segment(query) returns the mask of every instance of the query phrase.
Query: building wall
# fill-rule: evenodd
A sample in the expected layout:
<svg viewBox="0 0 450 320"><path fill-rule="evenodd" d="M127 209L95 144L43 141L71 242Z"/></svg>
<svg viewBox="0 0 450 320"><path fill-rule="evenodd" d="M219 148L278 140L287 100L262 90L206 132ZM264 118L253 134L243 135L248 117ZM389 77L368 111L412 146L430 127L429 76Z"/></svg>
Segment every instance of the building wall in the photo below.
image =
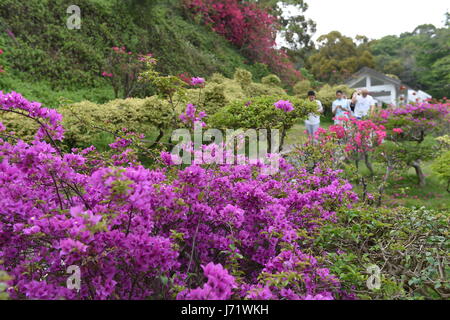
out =
<svg viewBox="0 0 450 320"><path fill-rule="evenodd" d="M391 104L396 105L398 97L397 96L397 90L394 84L383 81L384 85L372 85L372 82L374 82L371 75L363 75L354 80L348 85L352 88L359 89L367 88L369 92L373 95L376 100L383 102L387 104ZM366 85L360 86L354 86L357 84L365 84ZM377 82L380 82L380 79L376 78ZM361 82L364 78L366 81L362 83Z"/></svg>
<svg viewBox="0 0 450 320"><path fill-rule="evenodd" d="M427 99L433 98L432 96L421 90L416 91L411 89L407 89L407 93L401 94L399 84L395 84L395 81L391 82L382 78L375 77L370 73L365 73L348 82L349 87L357 89L367 88L371 94L377 101L396 106L403 105L407 103L423 102Z"/></svg>
<svg viewBox="0 0 450 320"><path fill-rule="evenodd" d="M432 97L432 96L423 91L419 90L418 91L412 90L408 90L408 97L407 99L409 103L419 102L423 102L427 99L431 99Z"/></svg>

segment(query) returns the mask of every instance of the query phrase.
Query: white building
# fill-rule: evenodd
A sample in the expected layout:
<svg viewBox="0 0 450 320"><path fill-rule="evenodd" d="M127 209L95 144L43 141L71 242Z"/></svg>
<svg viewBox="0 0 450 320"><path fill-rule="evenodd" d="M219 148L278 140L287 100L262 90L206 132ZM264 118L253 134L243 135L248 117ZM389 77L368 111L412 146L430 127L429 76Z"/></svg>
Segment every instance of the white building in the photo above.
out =
<svg viewBox="0 0 450 320"><path fill-rule="evenodd" d="M433 98L428 94L420 90L417 91L401 83L400 80L386 75L373 69L366 67L364 67L345 82L350 88L359 89L367 88L371 96L377 100L380 104L383 103L396 106L407 103L422 102L426 99Z"/></svg>
<svg viewBox="0 0 450 320"><path fill-rule="evenodd" d="M408 89L408 97L407 99L408 103L415 102L423 102L427 99L431 99L432 97L432 96L421 90L416 91L411 89Z"/></svg>

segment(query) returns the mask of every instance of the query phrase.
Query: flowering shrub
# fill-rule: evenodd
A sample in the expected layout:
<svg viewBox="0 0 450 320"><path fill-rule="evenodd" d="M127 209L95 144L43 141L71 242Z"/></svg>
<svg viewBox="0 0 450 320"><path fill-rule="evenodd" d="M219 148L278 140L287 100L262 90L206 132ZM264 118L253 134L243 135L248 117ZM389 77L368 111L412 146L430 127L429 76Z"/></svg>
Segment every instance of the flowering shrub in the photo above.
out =
<svg viewBox="0 0 450 320"><path fill-rule="evenodd" d="M192 79L187 72L182 73L178 74L178 78L184 82L188 85L192 85L191 84Z"/></svg>
<svg viewBox="0 0 450 320"><path fill-rule="evenodd" d="M278 22L276 17L270 14L263 8L256 3L234 0L185 0L185 7L195 15L201 17L204 24L211 26L214 31L220 34L236 46L244 49L251 58L258 62L266 64L278 75L286 82L292 85L302 78L301 73L296 69L285 51L276 49L276 37L278 26Z"/></svg>
<svg viewBox="0 0 450 320"><path fill-rule="evenodd" d="M385 148L384 157L394 159L397 164L403 164L403 167L413 167L417 174L419 185L424 186L426 182L424 174L421 167L421 162L428 160L433 159L435 155L435 150L432 140L428 139L429 136L439 133L448 129L450 125L450 104L446 103L435 104L425 103L420 103L413 105L408 105L396 109L382 110L374 120L377 124L385 126L387 130L387 137L392 143L389 144L389 149ZM392 165L392 161L388 165Z"/></svg>
<svg viewBox="0 0 450 320"><path fill-rule="evenodd" d="M398 134L393 137L397 141L401 140L406 141L406 140L413 141L420 143L424 140L427 135L432 133L438 131L440 127L447 125L450 121L450 104L446 103L438 104L420 103L413 105L407 105L403 107L392 109L382 110L374 121L378 124L384 125L388 129Z"/></svg>
<svg viewBox="0 0 450 320"><path fill-rule="evenodd" d="M279 109L282 110L287 113L288 112L290 112L294 110L294 108L291 102L287 100L279 100L278 102L274 103L274 106Z"/></svg>
<svg viewBox="0 0 450 320"><path fill-rule="evenodd" d="M193 77L190 82L191 85L195 86L199 86L204 84L205 83L205 79L200 77Z"/></svg>
<svg viewBox="0 0 450 320"><path fill-rule="evenodd" d="M378 146L382 144L384 139L386 136L385 127L382 125L378 125L370 120L358 120L354 118L343 117L338 119L344 122L342 125L331 125L328 130L321 129L315 134L320 144L325 144L330 141L334 141L338 142L341 149L342 154L346 160L355 162L357 166L360 159L364 157L367 166L373 175L372 166L369 159L371 154L375 149Z"/></svg>
<svg viewBox="0 0 450 320"><path fill-rule="evenodd" d="M127 51L125 47L112 47L112 49L108 60L108 64L105 66L105 70L102 72L102 76L110 80L116 98L126 98L131 97L139 85L138 78L139 73L143 71L147 61L153 62L152 56L151 52L145 55L134 53L130 51Z"/></svg>
<svg viewBox="0 0 450 320"><path fill-rule="evenodd" d="M237 286L234 277L228 274L227 270L223 268L220 264L216 265L209 263L206 267L202 266L203 271L204 269L204 274L208 279L207 283L201 288L186 290L180 293L177 297L178 299L189 300L226 300L230 299L232 294L232 290Z"/></svg>
<svg viewBox="0 0 450 320"><path fill-rule="evenodd" d="M14 299L196 299L260 298L275 299L327 299L344 297L338 279L322 266L321 259L306 253L313 237L324 224L335 219L336 212L351 206L357 199L350 184L340 178L340 171L316 169L313 174L293 167L281 160L279 173L270 176L259 173L264 164L202 166L192 165L180 170L177 166L146 169L128 151L133 134L126 133L127 139L118 138L111 146L112 156L92 158L93 148L63 153L43 138L53 141L62 139L61 116L55 111L42 108L36 103L30 103L17 93L0 95L1 111L18 112L41 123L34 142L30 144L7 137L0 138L0 208L0 271L9 274L7 294ZM79 266L81 273L80 291L66 288L67 268L72 265Z"/></svg>
<svg viewBox="0 0 450 320"><path fill-rule="evenodd" d="M310 172L314 172L317 168L332 168L336 170L340 169L344 170L346 178L353 183L357 183L361 185L362 192L360 200L372 205L375 199L374 195L367 192L367 183L370 182L377 186L378 192L378 202L379 204L392 168L391 162L393 159L389 156L387 159L380 157L380 149L385 148L386 144L385 140L386 134L385 128L381 125L377 125L370 120L358 120L354 118L341 117L342 125L332 125L327 130L319 128L314 137L308 139L305 143L296 146L293 152L288 155L292 163L298 166L306 169ZM380 180L372 166L372 158L376 158L377 161L381 158L391 166L387 168L387 174ZM367 179L359 170L359 163L363 158L365 163L371 174L371 179Z"/></svg>
<svg viewBox="0 0 450 320"><path fill-rule="evenodd" d="M197 107L192 104L187 104L186 108L184 113L180 114L179 119L184 123L190 125L194 125L196 121L200 123L203 128L207 125L201 120L205 117L206 117L206 113L203 111L197 112Z"/></svg>
<svg viewBox="0 0 450 320"><path fill-rule="evenodd" d="M31 119L39 125L39 128L36 133L35 138L36 141L46 138L52 141L57 140L62 141L64 134L64 130L61 124L62 117L56 110L52 109L42 108L40 103L36 102L29 102L18 93L14 92L8 94L4 94L0 90L0 111L16 113L26 118Z"/></svg>
<svg viewBox="0 0 450 320"><path fill-rule="evenodd" d="M344 121L344 126L331 126L328 131L335 133L338 138L346 141L345 150L350 153L367 153L373 151L375 147L381 144L386 136L385 127L381 125L377 125L370 120L358 120L355 118L348 119L345 117L340 120Z"/></svg>

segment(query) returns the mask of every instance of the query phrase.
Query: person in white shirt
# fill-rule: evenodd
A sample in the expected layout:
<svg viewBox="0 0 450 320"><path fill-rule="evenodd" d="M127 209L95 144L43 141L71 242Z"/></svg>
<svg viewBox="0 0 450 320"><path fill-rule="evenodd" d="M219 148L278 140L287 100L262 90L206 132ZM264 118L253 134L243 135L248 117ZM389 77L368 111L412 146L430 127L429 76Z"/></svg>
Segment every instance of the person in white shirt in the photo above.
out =
<svg viewBox="0 0 450 320"><path fill-rule="evenodd" d="M305 126L309 136L313 137L320 126L320 114L324 112L323 107L321 101L317 100L316 99L316 95L314 91L309 91L308 94L308 99L312 102L316 101L317 105L317 112L315 113L310 113L305 121Z"/></svg>
<svg viewBox="0 0 450 320"><path fill-rule="evenodd" d="M345 117L345 118L348 118L351 113L350 104L348 99L344 98L344 94L342 90L338 90L336 93L336 97L337 99L333 102L332 107L332 111L335 116L334 121L335 125L340 125L344 122L343 121L338 119Z"/></svg>
<svg viewBox="0 0 450 320"><path fill-rule="evenodd" d="M355 105L354 116L359 120L372 114L374 110L376 103L376 102L373 97L368 94L369 93L367 89L362 89L364 90L361 90L360 94L355 95L352 97L352 101Z"/></svg>

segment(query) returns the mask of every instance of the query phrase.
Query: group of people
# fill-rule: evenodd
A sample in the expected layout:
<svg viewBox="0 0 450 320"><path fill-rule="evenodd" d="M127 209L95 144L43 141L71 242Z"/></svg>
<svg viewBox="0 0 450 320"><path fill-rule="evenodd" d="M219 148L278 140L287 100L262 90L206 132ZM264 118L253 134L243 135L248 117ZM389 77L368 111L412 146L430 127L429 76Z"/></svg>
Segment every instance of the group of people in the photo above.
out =
<svg viewBox="0 0 450 320"><path fill-rule="evenodd" d="M332 110L334 117L334 123L337 125L342 123L344 118L354 117L360 120L372 114L376 105L376 101L369 93L367 89L363 89L361 90L357 90L353 92L350 99L347 98L343 91L339 90L336 93L336 99L332 104ZM321 102L316 99L316 95L314 91L308 91L308 99L313 102L315 101L318 107L317 112L309 114L308 118L305 121L306 130L310 136L314 136L320 125L320 115L325 111Z"/></svg>

